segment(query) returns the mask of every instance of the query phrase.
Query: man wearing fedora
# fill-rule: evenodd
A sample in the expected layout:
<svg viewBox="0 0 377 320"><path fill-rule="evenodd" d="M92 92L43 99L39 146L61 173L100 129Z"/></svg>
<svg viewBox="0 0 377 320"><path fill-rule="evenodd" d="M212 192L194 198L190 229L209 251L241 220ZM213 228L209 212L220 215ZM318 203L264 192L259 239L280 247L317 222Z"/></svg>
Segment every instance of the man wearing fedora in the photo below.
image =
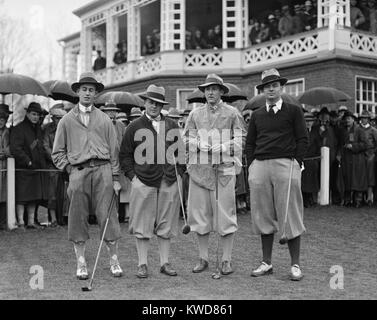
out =
<svg viewBox="0 0 377 320"><path fill-rule="evenodd" d="M118 195L121 187L119 181L120 168L118 158L119 148L115 131L111 119L101 111L94 107L95 96L104 89L104 85L98 82L92 73L83 73L78 82L72 84L71 88L79 96L79 103L66 115L59 122L53 147L52 158L55 165L58 169L67 171L69 175L69 184L67 192L70 202L68 217L68 239L73 242L77 260L77 278L81 280L89 278L85 254L85 244L89 237L88 217L90 212L95 212L102 236L113 197ZM117 242L120 237L120 228L117 215L116 205L113 205L104 237L110 257L110 272L115 277L122 277L122 270L119 264Z"/></svg>
<svg viewBox="0 0 377 320"><path fill-rule="evenodd" d="M130 112L130 115L128 117L130 121L131 122L141 117L143 114L140 108L138 107L133 107Z"/></svg>
<svg viewBox="0 0 377 320"><path fill-rule="evenodd" d="M303 200L301 190L301 169L308 145L308 136L303 113L301 107L283 102L281 95L283 86L288 80L282 77L275 68L262 72L262 82L256 88L262 90L266 98L266 104L253 112L250 120L245 149L249 168L250 201L251 205L252 229L253 233L261 235L263 258L261 265L250 274L254 277L271 274L273 269L271 260L274 236L276 232L285 230L291 259L291 270L290 274L291 280L300 280L302 276L299 259L300 255L300 236L305 230L303 222ZM288 201L287 222L285 218L288 194L290 194Z"/></svg>
<svg viewBox="0 0 377 320"><path fill-rule="evenodd" d="M43 109L39 103L31 102L26 110L26 115L23 121L12 129L10 137L10 150L15 159L16 169L28 169L31 171L22 171L16 172L16 208L19 226L25 228L24 217L24 207L26 207L28 218L28 223L26 227L32 229L37 228L34 221L36 205L43 200L47 200L46 188L43 185L43 173L39 172L33 172L34 169L45 169L47 164L48 155L43 145L43 136L41 128L39 124L40 117L43 113Z"/></svg>
<svg viewBox="0 0 377 320"><path fill-rule="evenodd" d="M130 201L130 210L129 229L131 234L135 236L138 256L138 265L137 278L148 278L148 250L153 233L157 235L160 255L160 272L169 276L178 275L169 262L169 257L171 238L177 234L180 201L179 197L177 179L181 179L176 174L173 160L169 158L168 150L171 145L180 139L179 126L172 120L164 116L161 112L163 106L169 104L165 100L165 89L152 84L147 89L146 93L139 96L145 100L145 113L139 118L130 123L123 138L120 153L120 164L126 175L132 182ZM178 169L181 175L181 164Z"/></svg>
<svg viewBox="0 0 377 320"><path fill-rule="evenodd" d="M208 268L209 257L208 253L210 232L214 231L218 234L223 252L220 272L225 276L234 272L231 262L231 258L235 233L238 229L236 210L235 188L236 176L242 169L242 147L246 133L243 124L242 116L237 109L223 102L220 97L229 91L228 87L224 85L223 79L216 74L208 74L204 83L198 86L205 96L207 103L193 110L188 117L184 131L184 136L188 150L187 169L190 177L188 201L188 223L193 231L197 234L199 246L199 263L191 270L195 273L201 273Z"/></svg>
<svg viewBox="0 0 377 320"><path fill-rule="evenodd" d="M11 156L10 152L9 143L9 130L6 126L9 116L12 112L9 110L9 106L6 104L0 104L0 170L7 170L7 158ZM0 230L6 228L7 221L6 216L7 187L7 181L6 179L7 175L6 171L0 171Z"/></svg>

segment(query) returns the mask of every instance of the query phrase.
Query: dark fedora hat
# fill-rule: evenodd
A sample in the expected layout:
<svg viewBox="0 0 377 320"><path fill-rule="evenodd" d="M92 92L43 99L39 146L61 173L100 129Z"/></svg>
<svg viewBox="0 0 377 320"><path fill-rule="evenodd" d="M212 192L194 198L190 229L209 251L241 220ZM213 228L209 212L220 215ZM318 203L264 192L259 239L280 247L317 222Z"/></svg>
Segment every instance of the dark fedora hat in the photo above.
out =
<svg viewBox="0 0 377 320"><path fill-rule="evenodd" d="M143 99L149 99L156 102L166 105L166 104L170 104L166 101L165 100L165 90L163 87L159 87L153 84L148 87L146 92L142 94L138 95Z"/></svg>
<svg viewBox="0 0 377 320"><path fill-rule="evenodd" d="M107 101L104 106L103 106L99 109L104 112L109 111L114 111L119 112L122 110L116 106L115 102L110 100L111 101Z"/></svg>
<svg viewBox="0 0 377 320"><path fill-rule="evenodd" d="M319 112L318 115L325 114L331 115L330 114L330 112L327 107L322 107Z"/></svg>
<svg viewBox="0 0 377 320"><path fill-rule="evenodd" d="M25 108L25 109L27 113L30 112L36 112L40 114L45 114L46 110L45 112L44 110L39 103L35 102L31 102L27 108ZM48 112L47 113L48 115Z"/></svg>
<svg viewBox="0 0 377 320"><path fill-rule="evenodd" d="M13 112L9 110L9 105L2 103L0 103L0 112L9 114L13 113Z"/></svg>
<svg viewBox="0 0 377 320"><path fill-rule="evenodd" d="M175 108L173 108L173 107L169 109L167 117L172 118L182 118L182 116L179 111Z"/></svg>
<svg viewBox="0 0 377 320"><path fill-rule="evenodd" d="M104 90L104 85L96 80L94 74L90 72L86 72L88 73L82 73L78 82L73 83L71 86L72 90L75 92L79 89L81 85L86 84L90 84L95 85L97 92L100 92Z"/></svg>
<svg viewBox="0 0 377 320"><path fill-rule="evenodd" d="M348 117L353 117L354 119L358 119L354 116L356 115L351 112L352 111L346 110L342 118L342 120L344 120Z"/></svg>
<svg viewBox="0 0 377 320"><path fill-rule="evenodd" d="M198 86L199 90L203 92L204 92L206 87L213 85L217 85L221 87L225 94L229 92L229 88L225 85L223 79L219 76L218 75L213 73L214 74L208 74L204 83Z"/></svg>
<svg viewBox="0 0 377 320"><path fill-rule="evenodd" d="M133 107L131 110L130 115L129 114L128 118L137 118L142 116L142 114L141 109L137 107Z"/></svg>
<svg viewBox="0 0 377 320"><path fill-rule="evenodd" d="M278 71L279 70L272 68L274 69L270 69L263 71L261 78L262 83L258 85L255 87L259 90L263 89L264 86L271 83L276 82L280 82L281 85L285 85L287 83L288 79L281 77Z"/></svg>
<svg viewBox="0 0 377 320"><path fill-rule="evenodd" d="M370 120L371 116L371 115L369 111L365 110L363 110L361 114L360 113L359 118L369 118Z"/></svg>

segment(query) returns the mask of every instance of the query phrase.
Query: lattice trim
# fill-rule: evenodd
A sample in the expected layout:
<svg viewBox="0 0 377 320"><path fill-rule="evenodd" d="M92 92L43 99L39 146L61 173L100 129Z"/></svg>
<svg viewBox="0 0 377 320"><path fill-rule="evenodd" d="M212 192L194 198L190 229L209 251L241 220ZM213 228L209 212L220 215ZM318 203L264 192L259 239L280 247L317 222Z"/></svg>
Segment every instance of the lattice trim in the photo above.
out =
<svg viewBox="0 0 377 320"><path fill-rule="evenodd" d="M220 52L217 52L213 53L189 53L185 54L185 67L187 68L208 67L221 67L223 63L223 54Z"/></svg>

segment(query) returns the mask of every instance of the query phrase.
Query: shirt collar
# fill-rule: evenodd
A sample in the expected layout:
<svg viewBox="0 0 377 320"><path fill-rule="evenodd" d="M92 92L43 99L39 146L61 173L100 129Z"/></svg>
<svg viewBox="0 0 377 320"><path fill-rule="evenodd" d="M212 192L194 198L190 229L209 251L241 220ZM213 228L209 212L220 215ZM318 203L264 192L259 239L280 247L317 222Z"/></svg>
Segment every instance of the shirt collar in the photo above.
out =
<svg viewBox="0 0 377 320"><path fill-rule="evenodd" d="M222 105L223 101L222 102L221 98L217 104L213 106L207 103L208 106L210 111L214 112Z"/></svg>
<svg viewBox="0 0 377 320"><path fill-rule="evenodd" d="M79 103L79 108L80 112L84 113L88 113L87 112L89 113L92 112L92 105L88 107L86 107Z"/></svg>
<svg viewBox="0 0 377 320"><path fill-rule="evenodd" d="M366 129L370 127L370 124L368 123L364 125L362 123L361 126Z"/></svg>
<svg viewBox="0 0 377 320"><path fill-rule="evenodd" d="M283 101L281 98L275 103L275 107L274 107L276 111L276 112L281 110ZM268 113L269 110L269 106L270 106L266 101L266 109Z"/></svg>
<svg viewBox="0 0 377 320"><path fill-rule="evenodd" d="M151 121L154 122L152 121L157 121L157 122L161 120L161 115L157 116L159 117L153 118L149 115L148 116L147 112L145 112L146 117Z"/></svg>

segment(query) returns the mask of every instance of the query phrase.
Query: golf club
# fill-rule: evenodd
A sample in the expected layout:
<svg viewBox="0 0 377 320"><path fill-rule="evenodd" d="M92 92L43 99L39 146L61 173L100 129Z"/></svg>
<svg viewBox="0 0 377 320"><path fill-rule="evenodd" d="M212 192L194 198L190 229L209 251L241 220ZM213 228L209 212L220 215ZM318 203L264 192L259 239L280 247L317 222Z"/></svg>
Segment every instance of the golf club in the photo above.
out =
<svg viewBox="0 0 377 320"><path fill-rule="evenodd" d="M279 241L280 244L283 245L287 243L288 241L288 239L286 235L286 227L288 215L289 202L291 187L291 182L292 178L293 168L294 159L292 159L291 162L290 168L290 172L288 186L287 198L286 205L285 216L284 220L283 227L282 235Z"/></svg>
<svg viewBox="0 0 377 320"><path fill-rule="evenodd" d="M184 234L188 234L191 230L190 226L187 223L185 211L183 202L183 198L181 192L181 190L178 177L178 172L177 168L176 161L175 157L173 155L175 170L178 187L179 195L181 204L182 212L184 220L185 225L184 226L182 229L182 233Z"/></svg>
<svg viewBox="0 0 377 320"><path fill-rule="evenodd" d="M219 229L219 224L218 209L218 164L214 165L215 173L215 203L216 201L215 209L216 219L217 229ZM219 255L220 237L219 230L217 232L217 239L216 258L216 272L212 273L212 279L216 279L217 280L221 278L221 275L219 265Z"/></svg>
<svg viewBox="0 0 377 320"><path fill-rule="evenodd" d="M92 290L92 287L94 276L96 269L98 261L104 238L109 220L117 195L114 192L111 200L110 205L110 206L106 221L100 244L96 258L94 267L89 285L88 287L81 287L82 291L87 292Z"/></svg>

